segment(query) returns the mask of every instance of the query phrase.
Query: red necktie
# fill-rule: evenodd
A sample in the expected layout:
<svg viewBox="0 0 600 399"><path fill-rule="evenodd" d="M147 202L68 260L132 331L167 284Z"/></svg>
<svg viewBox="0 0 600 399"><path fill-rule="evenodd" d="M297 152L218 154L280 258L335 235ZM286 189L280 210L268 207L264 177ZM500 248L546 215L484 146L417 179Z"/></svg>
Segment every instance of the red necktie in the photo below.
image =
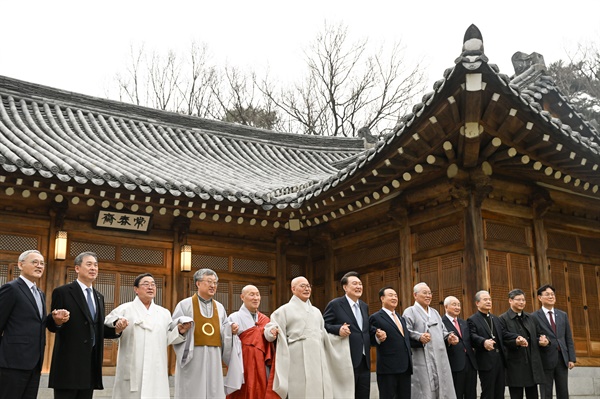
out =
<svg viewBox="0 0 600 399"><path fill-rule="evenodd" d="M548 311L551 326L555 334L556 334L556 325L553 316L553 311Z"/></svg>
<svg viewBox="0 0 600 399"><path fill-rule="evenodd" d="M458 332L459 335L462 339L462 334L457 318L454 318L453 322L455 327Z"/></svg>

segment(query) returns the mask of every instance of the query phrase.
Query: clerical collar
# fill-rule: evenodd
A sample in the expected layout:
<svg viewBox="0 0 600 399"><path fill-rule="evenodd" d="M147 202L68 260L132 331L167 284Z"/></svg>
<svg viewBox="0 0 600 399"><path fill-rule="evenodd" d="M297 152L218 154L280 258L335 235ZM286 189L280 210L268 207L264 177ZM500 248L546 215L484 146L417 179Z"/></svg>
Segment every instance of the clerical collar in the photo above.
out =
<svg viewBox="0 0 600 399"><path fill-rule="evenodd" d="M477 310L481 313L481 315L487 318L490 317L490 313L485 313L481 311Z"/></svg>
<svg viewBox="0 0 600 399"><path fill-rule="evenodd" d="M522 316L522 312L520 312L516 314L518 315L516 316L521 317Z"/></svg>
<svg viewBox="0 0 600 399"><path fill-rule="evenodd" d="M203 298L199 295L197 293L198 298L202 303L207 304L211 303L212 302L212 298L211 298L207 300Z"/></svg>

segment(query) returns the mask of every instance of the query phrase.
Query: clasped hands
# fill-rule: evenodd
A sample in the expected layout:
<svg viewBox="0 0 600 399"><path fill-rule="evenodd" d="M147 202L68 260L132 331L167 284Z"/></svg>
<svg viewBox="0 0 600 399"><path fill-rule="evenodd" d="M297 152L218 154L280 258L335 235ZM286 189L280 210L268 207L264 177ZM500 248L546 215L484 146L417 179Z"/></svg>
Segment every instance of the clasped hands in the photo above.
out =
<svg viewBox="0 0 600 399"><path fill-rule="evenodd" d="M64 309L56 309L51 312L53 320L57 327L69 321L70 316L70 312L68 310Z"/></svg>

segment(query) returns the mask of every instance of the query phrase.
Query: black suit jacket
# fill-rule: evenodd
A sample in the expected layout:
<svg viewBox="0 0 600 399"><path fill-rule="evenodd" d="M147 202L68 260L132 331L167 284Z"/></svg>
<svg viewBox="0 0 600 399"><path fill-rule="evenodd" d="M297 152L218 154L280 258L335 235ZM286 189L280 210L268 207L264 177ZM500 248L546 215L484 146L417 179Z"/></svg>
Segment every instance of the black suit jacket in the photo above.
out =
<svg viewBox="0 0 600 399"><path fill-rule="evenodd" d="M459 343L456 345L447 345L447 353L452 372L459 372L465 369L467 362L470 362L474 369L478 369L474 351L471 340L471 337L467 321L457 318L461 331L460 335L454 325L445 314L442 319L448 331L452 331L459 339Z"/></svg>
<svg viewBox="0 0 600 399"><path fill-rule="evenodd" d="M404 318L396 312L396 314L402 325L405 335L403 336L394 322L388 314L382 309L369 317L370 324L374 327L371 334L372 343L377 346L377 374L398 374L408 372L412 375L412 361L411 342L406 324ZM375 336L376 329L380 329L385 331L387 336L386 340L379 344L376 343Z"/></svg>
<svg viewBox="0 0 600 399"><path fill-rule="evenodd" d="M368 307L366 303L360 300L358 302L362 317L362 326L359 326L354 313L349 304L345 295L341 297L336 298L329 302L325 309L323 316L326 330L332 334L339 335L340 328L345 322L349 325L351 333L348 338L349 342L353 367L355 368L359 366L364 352L366 359L367 366L370 370L370 329L368 311Z"/></svg>
<svg viewBox="0 0 600 399"><path fill-rule="evenodd" d="M46 324L46 308L45 295L40 291L43 315L41 318L38 308L32 293L23 278L18 278L0 287L0 367L5 368L24 370L33 370L37 365L42 363L45 345L46 334L45 330Z"/></svg>
<svg viewBox="0 0 600 399"><path fill-rule="evenodd" d="M104 308L104 298L97 290L93 290L96 307L96 317L93 321L80 285L77 281L58 287L53 291L51 309L67 309L70 313L69 321L58 327L52 318L48 318L47 328L56 334L49 378L49 387L59 389L103 389L102 380L103 338L116 338L115 330L104 326L105 313ZM91 344L95 338L96 345Z"/></svg>
<svg viewBox="0 0 600 399"><path fill-rule="evenodd" d="M556 367L560 357L567 367L569 361L576 362L576 356L572 332L569 323L567 314L563 311L554 308L554 317L557 331L554 333L549 322L544 313L542 307L532 314L538 323L540 328L540 332L546 336L550 342L550 345L546 347L540 347L540 353L544 369L552 369Z"/></svg>
<svg viewBox="0 0 600 399"><path fill-rule="evenodd" d="M491 357L493 351L487 351L484 347L484 341L488 339L492 338L490 328L481 312L478 311L467 319L469 330L473 347L475 349L477 365L479 370L487 371L491 369L493 365L493 361ZM495 348L499 351L503 364L505 364L503 338L503 328L497 316L490 314L494 328L494 340L496 344Z"/></svg>

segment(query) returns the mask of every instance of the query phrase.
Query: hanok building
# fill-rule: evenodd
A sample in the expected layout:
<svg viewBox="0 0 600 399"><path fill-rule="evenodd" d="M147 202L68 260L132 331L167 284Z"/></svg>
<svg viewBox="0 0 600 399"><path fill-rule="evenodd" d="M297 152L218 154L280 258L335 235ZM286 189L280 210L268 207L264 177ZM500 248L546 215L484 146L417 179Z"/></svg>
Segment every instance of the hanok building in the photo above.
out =
<svg viewBox="0 0 600 399"><path fill-rule="evenodd" d="M403 117L393 131L367 149L363 140L278 133L180 115L67 92L0 76L0 284L17 277L16 256L25 249L38 248L49 263L41 285L47 293L74 278L73 257L88 249L100 255L100 273L95 286L105 295L107 310L133 298L132 281L141 272L153 272L159 286L157 302L170 309L194 290L189 270L210 266L221 278L217 296L230 313L240 306L239 292L246 283L257 284L262 294L262 311L269 313L290 298L289 280L305 274L313 285L313 302L322 309L330 299L340 294L339 279L346 271L358 270L366 287L363 296L373 312L381 306L376 292L385 284L398 287L402 309L412 303L412 286L423 280L433 289L435 305L451 294L462 300L466 317L474 311L473 295L482 288L491 291L497 314L507 309L507 291L519 287L527 293L528 311L539 307L535 291L540 284L551 282L557 289L557 306L569 312L580 365L600 365L600 192L600 135L565 99L546 72L541 55L514 54L516 73L511 79L487 60L478 28L471 26L467 31L461 55L410 114ZM114 364L116 348L108 340L105 345L107 373Z"/></svg>

